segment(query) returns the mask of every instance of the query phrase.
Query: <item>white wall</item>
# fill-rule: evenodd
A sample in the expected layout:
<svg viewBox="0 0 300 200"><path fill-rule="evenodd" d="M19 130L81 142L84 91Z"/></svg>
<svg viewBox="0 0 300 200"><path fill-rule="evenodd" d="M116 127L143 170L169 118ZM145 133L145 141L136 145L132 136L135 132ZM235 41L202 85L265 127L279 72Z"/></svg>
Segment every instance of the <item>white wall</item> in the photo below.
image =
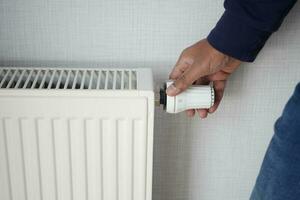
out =
<svg viewBox="0 0 300 200"><path fill-rule="evenodd" d="M252 187L267 145L273 133L272 127L300 76L300 5L296 5L279 32L272 37L254 64L245 64L233 75L228 83L225 97L217 113L211 116L207 120L187 119L184 114L168 115L157 108L155 123L154 172L153 200L247 200ZM47 66L151 67L154 71L156 81L160 82L165 79L182 49L206 36L223 11L222 0L213 1L207 0L112 0L108 1L100 0L0 0L0 65Z"/></svg>

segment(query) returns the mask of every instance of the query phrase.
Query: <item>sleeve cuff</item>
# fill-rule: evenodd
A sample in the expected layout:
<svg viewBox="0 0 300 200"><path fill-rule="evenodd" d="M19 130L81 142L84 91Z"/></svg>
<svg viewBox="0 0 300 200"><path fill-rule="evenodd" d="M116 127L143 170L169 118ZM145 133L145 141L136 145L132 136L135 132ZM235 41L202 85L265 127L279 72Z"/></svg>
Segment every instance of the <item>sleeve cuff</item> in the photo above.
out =
<svg viewBox="0 0 300 200"><path fill-rule="evenodd" d="M259 30L248 25L241 19L233 15L229 11L225 11L223 15L215 27L210 33L207 38L208 42L215 48L221 52L225 54L245 62L253 62L265 43L272 33L264 31Z"/></svg>

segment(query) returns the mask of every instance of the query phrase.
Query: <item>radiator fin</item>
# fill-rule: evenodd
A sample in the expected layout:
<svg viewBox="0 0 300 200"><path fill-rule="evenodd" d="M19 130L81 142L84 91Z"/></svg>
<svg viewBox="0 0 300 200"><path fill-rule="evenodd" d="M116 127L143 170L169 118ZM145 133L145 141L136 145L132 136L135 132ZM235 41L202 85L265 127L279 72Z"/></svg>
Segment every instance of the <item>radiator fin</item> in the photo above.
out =
<svg viewBox="0 0 300 200"><path fill-rule="evenodd" d="M94 69L61 69L27 68L0 68L0 89L73 89L90 90L94 89L99 90L137 90L137 74L136 70L116 69L117 70L101 69L102 70Z"/></svg>

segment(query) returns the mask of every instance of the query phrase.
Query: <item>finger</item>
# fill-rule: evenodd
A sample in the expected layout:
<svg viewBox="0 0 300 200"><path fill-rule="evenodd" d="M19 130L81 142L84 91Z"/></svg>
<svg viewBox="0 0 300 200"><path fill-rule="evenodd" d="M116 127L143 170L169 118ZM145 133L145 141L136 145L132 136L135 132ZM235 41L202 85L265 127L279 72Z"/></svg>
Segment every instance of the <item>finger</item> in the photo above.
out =
<svg viewBox="0 0 300 200"><path fill-rule="evenodd" d="M170 79L174 80L179 78L186 70L190 65L191 67L192 61L188 59L186 59L181 55L178 60L169 76Z"/></svg>
<svg viewBox="0 0 300 200"><path fill-rule="evenodd" d="M169 76L169 79L174 80L178 79L186 70L190 65L187 63L180 63L176 65L175 66Z"/></svg>
<svg viewBox="0 0 300 200"><path fill-rule="evenodd" d="M203 119L207 117L208 113L208 109L197 109L197 110L199 117Z"/></svg>
<svg viewBox="0 0 300 200"><path fill-rule="evenodd" d="M166 92L168 96L175 96L177 95L188 88L189 86L193 84L193 82L200 78L209 74L210 70L206 68L208 68L208 67L196 65L197 64L193 64L192 66L187 69L186 70L172 85L168 87Z"/></svg>
<svg viewBox="0 0 300 200"><path fill-rule="evenodd" d="M209 113L212 113L216 111L223 97L225 87L226 83L225 81L214 81L215 98L215 100L214 105L210 108L208 109Z"/></svg>
<svg viewBox="0 0 300 200"><path fill-rule="evenodd" d="M186 110L186 113L188 117L193 117L195 114L195 110L193 109L188 109L190 110Z"/></svg>

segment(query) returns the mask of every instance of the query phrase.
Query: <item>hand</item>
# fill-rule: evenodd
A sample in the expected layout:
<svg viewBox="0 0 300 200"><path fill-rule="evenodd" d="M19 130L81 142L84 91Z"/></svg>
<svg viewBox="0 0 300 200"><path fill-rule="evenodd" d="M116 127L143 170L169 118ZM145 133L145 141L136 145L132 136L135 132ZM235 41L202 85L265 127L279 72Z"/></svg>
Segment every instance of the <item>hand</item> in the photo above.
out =
<svg viewBox="0 0 300 200"><path fill-rule="evenodd" d="M169 77L170 79L175 80L173 84L168 87L166 93L170 96L175 96L183 91L193 84L207 84L212 81L214 86L215 92L215 103L211 108L207 109L197 109L200 118L206 118L208 114L215 112L218 107L223 96L226 81L230 74L234 72L237 67L241 64L241 61L226 55L220 52L211 46L206 39L204 39L189 47L182 52L176 64ZM195 115L196 110L187 110L187 115L191 117Z"/></svg>

